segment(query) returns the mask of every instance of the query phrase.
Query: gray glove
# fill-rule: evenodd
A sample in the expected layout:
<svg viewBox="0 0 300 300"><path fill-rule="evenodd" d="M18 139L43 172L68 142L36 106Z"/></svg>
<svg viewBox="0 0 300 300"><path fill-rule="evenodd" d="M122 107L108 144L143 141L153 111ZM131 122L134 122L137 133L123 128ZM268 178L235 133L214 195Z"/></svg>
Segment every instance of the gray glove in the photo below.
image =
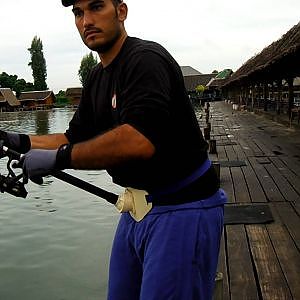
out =
<svg viewBox="0 0 300 300"><path fill-rule="evenodd" d="M56 159L58 150L53 150L33 149L23 155L20 161L19 165L23 170L24 180L26 183L29 179L38 184L44 183L42 177L51 174L55 170L56 164Z"/></svg>
<svg viewBox="0 0 300 300"><path fill-rule="evenodd" d="M53 172L57 170L61 170L70 167L72 146L71 144L65 144L54 150L37 149L33 149L23 155L20 161L17 166L23 168L24 182L27 182L29 179L34 182L42 185L43 181L42 177L49 175Z"/></svg>

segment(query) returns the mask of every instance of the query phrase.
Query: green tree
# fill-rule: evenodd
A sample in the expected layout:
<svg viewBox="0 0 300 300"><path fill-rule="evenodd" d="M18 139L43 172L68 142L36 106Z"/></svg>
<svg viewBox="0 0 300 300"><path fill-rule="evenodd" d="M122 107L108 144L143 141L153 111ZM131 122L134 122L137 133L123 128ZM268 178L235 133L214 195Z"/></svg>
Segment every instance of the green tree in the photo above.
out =
<svg viewBox="0 0 300 300"><path fill-rule="evenodd" d="M10 75L5 72L2 72L0 75L0 86L4 88L8 88L13 89L13 88L18 77L17 75Z"/></svg>
<svg viewBox="0 0 300 300"><path fill-rule="evenodd" d="M66 91L61 90L55 95L58 97L66 97Z"/></svg>
<svg viewBox="0 0 300 300"><path fill-rule="evenodd" d="M47 74L46 65L46 61L44 57L43 50L43 45L41 39L36 36L35 36L31 44L31 48L28 49L31 55L31 60L28 64L32 69L32 74L34 81L34 86L36 90L47 90L48 88L46 82Z"/></svg>
<svg viewBox="0 0 300 300"><path fill-rule="evenodd" d="M21 92L32 91L35 89L33 83L27 82L23 79L17 79L14 86L13 90L16 92L16 96L19 97L21 93Z"/></svg>
<svg viewBox="0 0 300 300"><path fill-rule="evenodd" d="M205 86L201 85L198 85L195 90L198 95L201 96L202 96L204 91L205 91Z"/></svg>
<svg viewBox="0 0 300 300"><path fill-rule="evenodd" d="M56 104L55 102L56 107L62 107L68 105L70 102L68 98L66 96L66 92L62 90L60 90L56 95Z"/></svg>
<svg viewBox="0 0 300 300"><path fill-rule="evenodd" d="M18 76L16 75L10 75L5 72L2 72L0 75L0 86L4 88L9 88L16 92L16 96L18 97L22 91L30 91L34 90L34 86L32 83L28 82L27 82L23 79L18 79Z"/></svg>
<svg viewBox="0 0 300 300"><path fill-rule="evenodd" d="M88 75L91 69L98 64L97 56L94 57L93 53L91 51L90 53L86 55L82 58L80 68L78 72L79 78L82 85L83 86L85 86Z"/></svg>

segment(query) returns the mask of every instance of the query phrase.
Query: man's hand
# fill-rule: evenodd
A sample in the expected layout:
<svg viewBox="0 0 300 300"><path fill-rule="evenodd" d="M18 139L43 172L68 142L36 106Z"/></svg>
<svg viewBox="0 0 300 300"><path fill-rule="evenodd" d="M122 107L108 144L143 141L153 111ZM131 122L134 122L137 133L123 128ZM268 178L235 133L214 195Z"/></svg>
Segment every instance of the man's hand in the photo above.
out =
<svg viewBox="0 0 300 300"><path fill-rule="evenodd" d="M53 150L33 149L23 155L17 167L21 167L23 170L24 180L26 183L29 179L38 184L44 183L42 177L51 174L56 168L56 164L57 154L58 150Z"/></svg>
<svg viewBox="0 0 300 300"><path fill-rule="evenodd" d="M8 148L20 153L25 153L29 151L31 147L31 144L30 139L28 135L15 133L7 132L0 130L0 141L3 141L2 147L3 146L9 147ZM3 157L3 153L0 153L1 154L0 156Z"/></svg>
<svg viewBox="0 0 300 300"><path fill-rule="evenodd" d="M38 184L44 183L42 177L49 175L54 171L69 168L71 163L72 144L65 144L54 150L37 149L33 149L23 155L17 167L22 168L25 182L29 179L34 182Z"/></svg>

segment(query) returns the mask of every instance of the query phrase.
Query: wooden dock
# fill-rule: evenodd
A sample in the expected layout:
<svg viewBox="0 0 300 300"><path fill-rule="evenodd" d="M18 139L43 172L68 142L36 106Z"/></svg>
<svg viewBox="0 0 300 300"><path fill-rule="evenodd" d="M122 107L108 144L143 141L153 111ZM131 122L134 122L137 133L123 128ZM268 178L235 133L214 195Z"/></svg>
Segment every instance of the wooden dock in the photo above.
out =
<svg viewBox="0 0 300 300"><path fill-rule="evenodd" d="M241 221L234 224L225 224L221 247L218 271L223 274L222 296L217 299L232 300L256 299L271 300L300 300L300 130L289 128L249 112L232 110L232 105L224 102L213 102L210 108L209 122L211 126L210 140L216 140L217 154L210 154L212 160L221 163L220 172L221 186L227 192L229 200L228 206L251 205L252 207L267 206L271 210L273 222L260 222L259 219L252 222ZM200 118L199 122L202 128L206 127L205 118Z"/></svg>

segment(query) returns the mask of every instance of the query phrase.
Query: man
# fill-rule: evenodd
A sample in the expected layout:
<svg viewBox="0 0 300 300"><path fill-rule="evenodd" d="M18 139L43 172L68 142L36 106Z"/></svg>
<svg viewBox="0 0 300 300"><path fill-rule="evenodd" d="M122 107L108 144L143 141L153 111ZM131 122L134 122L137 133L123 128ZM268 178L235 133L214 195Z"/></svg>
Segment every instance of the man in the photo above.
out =
<svg viewBox="0 0 300 300"><path fill-rule="evenodd" d="M80 104L65 133L40 136L32 136L1 132L6 145L25 154L22 162L23 172L32 180L40 182L40 177L49 174L54 170L70 168L79 169L107 169L115 183L148 192L147 201L152 203L153 207L140 222L136 221L128 212L122 214L116 233L111 256L109 280L108 300L122 300L211 299L218 258L219 246L223 224L223 208L226 198L223 191L219 189L219 183L216 174L207 157L207 144L203 138L184 86L183 78L179 66L165 49L156 43L128 37L124 25L127 15L127 6L124 2L116 0L61 0L64 6L73 6L75 23L83 41L88 48L98 52L101 63L92 70L83 92Z"/></svg>

